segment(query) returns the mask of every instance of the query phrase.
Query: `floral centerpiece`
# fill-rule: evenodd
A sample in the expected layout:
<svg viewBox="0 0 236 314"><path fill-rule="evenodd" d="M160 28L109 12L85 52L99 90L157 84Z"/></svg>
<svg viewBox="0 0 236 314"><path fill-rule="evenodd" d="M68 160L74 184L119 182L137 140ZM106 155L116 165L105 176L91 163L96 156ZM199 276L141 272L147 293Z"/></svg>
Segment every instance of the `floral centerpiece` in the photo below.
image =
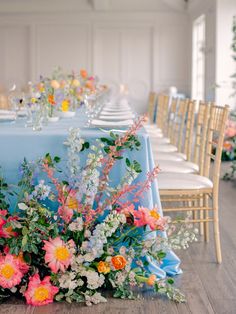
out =
<svg viewBox="0 0 236 314"><path fill-rule="evenodd" d="M96 81L94 77L89 77L86 70L81 70L79 75L74 72L70 74L64 73L61 68L57 68L53 73L51 77L40 77L39 83L35 84L34 88L34 92L39 95L40 103L47 108L48 116L50 121L56 121L55 118L59 115L63 117L70 117L75 115L75 111L80 105L83 100L85 94L90 94L96 92Z"/></svg>
<svg viewBox="0 0 236 314"><path fill-rule="evenodd" d="M165 294L171 299L178 302L184 301L184 296L173 286L173 278L159 279L148 268L150 261L155 260L160 264L170 248L187 247L189 242L196 240L194 231L186 225L170 226L170 218L160 216L157 208L145 208L138 205L160 170L156 168L147 174L145 182L135 184L135 180L142 170L138 162L124 157L125 150L139 150L141 145L136 133L146 119L141 116L123 136L111 132L109 137L99 138L93 146L81 138L77 129L72 129L65 144L68 148L68 164L66 169L60 166L62 162L59 157L48 154L34 162L24 161L21 166L21 179L13 192L1 177L0 213L0 297L4 299L12 295L25 298L28 305L44 305L54 301L84 302L88 305L106 302L103 291L111 291L116 298L134 298L133 287L147 285L159 293ZM110 172L116 162L126 162L126 173L118 185L114 187L111 183ZM9 193L13 193L17 198L15 210L8 200ZM79 164L81 154L86 154L86 165ZM163 234L168 228L168 240Z"/></svg>

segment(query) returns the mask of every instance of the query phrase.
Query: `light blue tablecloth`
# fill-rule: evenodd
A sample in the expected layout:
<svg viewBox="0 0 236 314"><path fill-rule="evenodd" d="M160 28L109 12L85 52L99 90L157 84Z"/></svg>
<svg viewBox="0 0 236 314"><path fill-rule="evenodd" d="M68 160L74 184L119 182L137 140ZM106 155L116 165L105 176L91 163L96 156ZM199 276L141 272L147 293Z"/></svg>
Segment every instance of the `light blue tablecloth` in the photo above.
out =
<svg viewBox="0 0 236 314"><path fill-rule="evenodd" d="M101 137L105 137L107 133L101 130L94 128L84 128L85 120L81 111L75 118L61 120L55 123L51 123L43 127L42 131L34 131L30 128L24 128L25 120L19 120L12 124L0 123L0 166L2 167L4 175L9 183L16 183L20 177L19 170L19 166L25 156L29 162L43 156L48 152L52 155L56 155L66 159L67 149L63 143L68 135L68 129L71 127L79 127L81 136L91 143L96 139ZM139 131L139 137L142 147L140 151L131 151L124 154L132 160L136 160L141 164L142 172L136 180L141 181L145 180L147 172L152 171L154 164L149 138L145 130ZM154 260L150 264L149 269L159 277L163 278L167 275L175 275L181 272L179 268L180 260L173 252L169 252L160 267ZM153 208L156 204L162 214L162 210L158 191L157 180L152 185L151 189L146 193L144 198L140 200L140 205L150 208ZM118 161L112 172L112 181L114 185L118 184L125 171L125 167L124 162Z"/></svg>

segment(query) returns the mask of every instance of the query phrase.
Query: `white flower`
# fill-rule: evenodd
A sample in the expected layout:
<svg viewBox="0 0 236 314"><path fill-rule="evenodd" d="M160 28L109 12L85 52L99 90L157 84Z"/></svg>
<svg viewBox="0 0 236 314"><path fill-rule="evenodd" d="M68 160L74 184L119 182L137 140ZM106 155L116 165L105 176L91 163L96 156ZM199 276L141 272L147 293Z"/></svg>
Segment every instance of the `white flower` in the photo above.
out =
<svg viewBox="0 0 236 314"><path fill-rule="evenodd" d="M119 250L119 252L121 255L125 255L126 253L126 247L125 246L121 246Z"/></svg>
<svg viewBox="0 0 236 314"><path fill-rule="evenodd" d="M104 303L108 301L99 293L97 291L96 293L91 296L91 295L86 294L85 297L86 305L88 306L92 306L90 305L95 304Z"/></svg>
<svg viewBox="0 0 236 314"><path fill-rule="evenodd" d="M68 228L69 228L70 231L82 231L83 229L83 221L82 217L79 217L77 218L70 224Z"/></svg>

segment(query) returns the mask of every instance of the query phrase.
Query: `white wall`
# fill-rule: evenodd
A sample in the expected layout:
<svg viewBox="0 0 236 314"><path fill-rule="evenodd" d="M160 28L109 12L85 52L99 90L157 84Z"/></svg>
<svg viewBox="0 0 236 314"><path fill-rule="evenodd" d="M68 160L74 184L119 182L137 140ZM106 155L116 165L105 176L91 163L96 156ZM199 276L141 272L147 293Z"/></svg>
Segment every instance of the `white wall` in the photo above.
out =
<svg viewBox="0 0 236 314"><path fill-rule="evenodd" d="M189 94L191 81L190 80L189 21L187 14L170 10L164 10L165 6L160 7L164 11L158 12L118 12L92 11L85 7L80 11L62 13L58 5L58 12L40 12L35 13L25 12L18 1L12 0L18 13L14 13L14 7L9 7L9 2L0 0L0 84L9 86L15 81L19 86L30 80L36 80L40 74L46 75L50 73L54 67L60 65L67 70L86 68L93 73L98 75L103 82L116 86L122 83L128 84L138 111L144 111L148 92L152 89L159 91L167 88L171 85L176 86L179 91ZM32 10L32 2L28 1L27 11ZM50 3L49 11L53 9Z"/></svg>
<svg viewBox="0 0 236 314"><path fill-rule="evenodd" d="M193 21L200 16L205 14L206 26L206 36L205 59L205 101L215 101L215 96L216 88L215 90L216 76L216 0L198 0L190 2L189 11L191 23L190 28L192 32Z"/></svg>
<svg viewBox="0 0 236 314"><path fill-rule="evenodd" d="M217 0L217 7L216 30L217 35L216 40L217 45L216 66L216 80L220 87L216 91L216 99L217 103L222 104L229 104L232 108L236 108L236 97L230 97L233 93L232 84L232 79L229 77L236 72L236 64L232 57L233 53L231 49L232 41L233 37L232 28L233 20L233 16L236 16L236 0Z"/></svg>

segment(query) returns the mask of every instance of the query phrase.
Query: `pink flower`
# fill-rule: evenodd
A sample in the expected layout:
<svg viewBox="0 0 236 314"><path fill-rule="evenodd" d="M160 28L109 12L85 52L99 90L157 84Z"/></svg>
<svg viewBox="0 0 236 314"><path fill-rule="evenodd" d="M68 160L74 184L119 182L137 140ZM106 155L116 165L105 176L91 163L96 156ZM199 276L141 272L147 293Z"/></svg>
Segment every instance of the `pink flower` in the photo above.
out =
<svg viewBox="0 0 236 314"><path fill-rule="evenodd" d="M13 231L11 226L7 227L5 226L7 222L18 219L16 217L12 217L6 218L6 215L9 213L5 210L0 210L0 238L8 238L12 237L17 236L17 233Z"/></svg>
<svg viewBox="0 0 236 314"><path fill-rule="evenodd" d="M19 260L12 255L8 254L5 256L0 256L0 286L4 288L10 289L19 284L20 283L23 276L23 272L20 268L20 264Z"/></svg>
<svg viewBox="0 0 236 314"><path fill-rule="evenodd" d="M27 304L35 306L45 305L53 302L54 296L58 293L59 289L58 287L54 286L50 283L50 276L46 276L41 282L39 275L35 274L34 276L30 277L28 287L25 293L24 292L25 299L26 297Z"/></svg>
<svg viewBox="0 0 236 314"><path fill-rule="evenodd" d="M159 214L157 209L155 208L151 210L150 210L147 208L143 207L139 207L138 210L132 210L131 214L133 215L134 219L134 225L138 227L149 226L151 230L162 230L160 231L164 231L168 221L168 217L161 217Z"/></svg>
<svg viewBox="0 0 236 314"><path fill-rule="evenodd" d="M73 216L73 209L72 209L69 207L65 205L63 205L58 208L58 213L61 218L67 223L69 223L71 220Z"/></svg>
<svg viewBox="0 0 236 314"><path fill-rule="evenodd" d="M72 256L72 250L74 247L71 242L67 244L58 237L54 239L51 239L48 241L45 240L44 243L45 244L43 248L46 252L45 257L45 261L53 272L56 273L60 270L63 272L67 269L71 262Z"/></svg>

